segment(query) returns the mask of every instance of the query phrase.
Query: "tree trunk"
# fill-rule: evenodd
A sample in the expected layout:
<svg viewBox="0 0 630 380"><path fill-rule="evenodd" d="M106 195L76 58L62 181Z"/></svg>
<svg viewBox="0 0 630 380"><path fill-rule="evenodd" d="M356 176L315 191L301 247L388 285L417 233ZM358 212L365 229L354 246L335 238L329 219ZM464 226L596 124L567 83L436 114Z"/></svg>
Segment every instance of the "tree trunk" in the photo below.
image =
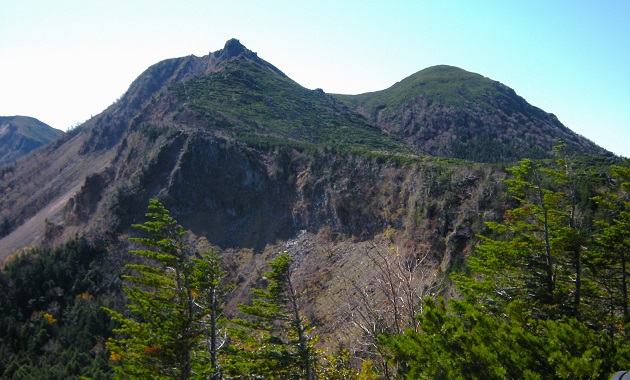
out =
<svg viewBox="0 0 630 380"><path fill-rule="evenodd" d="M289 268L287 266L286 276L289 293L289 298L290 300L294 318L294 325L297 331L299 343L298 346L298 352L305 370L307 380L314 380L313 366L310 349L308 345L308 340L305 334L305 329L301 319L297 302L297 294L292 284Z"/></svg>

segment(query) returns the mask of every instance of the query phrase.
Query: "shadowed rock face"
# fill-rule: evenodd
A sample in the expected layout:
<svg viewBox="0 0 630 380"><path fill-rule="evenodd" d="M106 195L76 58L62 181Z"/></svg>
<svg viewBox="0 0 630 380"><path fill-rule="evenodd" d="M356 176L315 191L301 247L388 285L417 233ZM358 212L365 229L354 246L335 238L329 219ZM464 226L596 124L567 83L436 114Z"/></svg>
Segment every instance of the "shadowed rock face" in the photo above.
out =
<svg viewBox="0 0 630 380"><path fill-rule="evenodd" d="M246 52L248 50L240 42L239 40L235 39L231 39L226 42L221 54L221 58L226 59L226 60L237 56L242 53Z"/></svg>
<svg viewBox="0 0 630 380"><path fill-rule="evenodd" d="M22 116L12 116L10 117L0 117L0 166L7 164L41 146L49 143L64 133L62 131L55 129L44 123L34 118Z"/></svg>

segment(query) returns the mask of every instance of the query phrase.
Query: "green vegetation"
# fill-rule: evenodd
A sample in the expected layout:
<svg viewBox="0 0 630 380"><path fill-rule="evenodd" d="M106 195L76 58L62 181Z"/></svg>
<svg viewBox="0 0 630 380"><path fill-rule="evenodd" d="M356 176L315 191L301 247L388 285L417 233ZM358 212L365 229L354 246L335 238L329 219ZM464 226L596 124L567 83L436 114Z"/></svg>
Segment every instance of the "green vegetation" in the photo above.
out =
<svg viewBox="0 0 630 380"><path fill-rule="evenodd" d="M534 318L526 311L527 305L520 301L513 301L498 315L488 314L468 299L460 301L452 300L446 305L443 300L436 301L429 299L425 301L424 313L419 317L420 333L410 329L397 336L383 336L381 343L390 349L391 361L397 364L398 378L415 379L607 379L619 368L627 368L630 364L630 346L626 340L614 340L606 334L588 327L585 323L569 318L559 320Z"/></svg>
<svg viewBox="0 0 630 380"><path fill-rule="evenodd" d="M22 116L0 117L0 167L15 161L18 157L22 156L39 147L48 144L65 133L55 129L36 119L29 117Z"/></svg>
<svg viewBox="0 0 630 380"><path fill-rule="evenodd" d="M112 325L107 315L99 306L106 304L115 305L117 298L111 293L116 291L107 275L108 265L104 258L105 249L81 239L71 241L55 249L38 249L11 260L0 273L0 368L0 379L69 379L83 376L95 379L105 379L110 377L110 368L104 342L111 334Z"/></svg>
<svg viewBox="0 0 630 380"><path fill-rule="evenodd" d="M126 265L134 274L122 276L130 284L124 288L128 298L127 315L109 308L105 309L120 326L114 329L115 337L111 337L107 343L116 378L175 378L179 379L222 378L226 375L232 378L249 378L256 375L265 378L315 378L316 351L313 346L317 339L312 336L298 305L298 293L292 282L291 258L283 253L269 263L271 270L265 276L269 282L268 288L252 290L256 297L251 305L240 305L244 317L229 321L222 317L221 309L228 287L223 283L226 273L219 266L219 257L216 253L204 254L197 258L185 242L186 233L157 200L151 200L145 224L133 226L145 232L146 237L130 239L142 245L144 249L131 250L132 254L147 259L147 263ZM334 373L334 369L320 367L321 372Z"/></svg>
<svg viewBox="0 0 630 380"><path fill-rule="evenodd" d="M22 135L43 145L48 143L65 133L61 130L55 129L44 123L32 117L20 116L13 116L11 117L0 117L0 125L7 124L16 128L17 132Z"/></svg>
<svg viewBox="0 0 630 380"><path fill-rule="evenodd" d="M239 310L249 318L232 321L245 328L233 330L238 342L232 349L241 360L231 360L229 374L234 375L253 375L265 378L290 378L315 379L316 352L313 346L317 339L312 333L300 311L297 290L293 284L290 267L292 260L287 254L282 254L268 263L272 269L263 276L269 283L266 289L253 289L255 297L251 305L240 305Z"/></svg>
<svg viewBox="0 0 630 380"><path fill-rule="evenodd" d="M563 139L571 153L584 154L606 154L604 150L582 137L577 135L561 124L556 117L531 105L505 85L482 76L449 66L435 66L421 71L408 77L385 90L356 95L334 95L337 99L393 135L398 137L414 150L438 157L450 157L489 163L515 162L523 158L538 159L553 157L551 150L557 138Z"/></svg>
<svg viewBox="0 0 630 380"><path fill-rule="evenodd" d="M554 168L544 168L529 160L524 160L510 170L514 176L506 182L517 203L516 207L506 210L503 223L488 223L493 236L482 236L474 255L468 259L470 274L460 273L452 276L463 296L462 300L424 300L425 311L419 318L420 330L408 330L400 335L381 335L381 344L390 349L391 361L401 377L412 379L482 378L487 379L523 378L550 379L585 378L606 379L616 370L630 367L630 353L627 282L630 277L626 254L630 232L629 206L630 172L627 167L613 166L612 170L622 189L613 187L594 199L612 211L615 217L597 221L598 228L594 227L591 213L580 209L580 174L559 145L557 164Z"/></svg>
<svg viewBox="0 0 630 380"><path fill-rule="evenodd" d="M455 67L442 65L427 68L406 78L387 89L379 91L357 95L334 95L339 99L354 107L358 105L377 112L383 109L385 113L392 112L407 104L413 99L419 96L425 97L444 106L460 107L464 105L468 107L476 106L488 109L492 107L489 103L490 97L504 97L505 95L498 91L498 83L481 75L469 72Z"/></svg>
<svg viewBox="0 0 630 380"><path fill-rule="evenodd" d="M249 140L272 138L318 145L336 145L369 150L405 151L400 142L384 133L377 127L339 103L332 97L320 91L307 90L286 77L281 76L258 64L245 59L241 59L220 72L205 76L195 77L180 84L173 85L170 89L185 106L180 108L174 118L176 121L184 112L185 108L192 110L196 120L213 129L223 129Z"/></svg>
<svg viewBox="0 0 630 380"><path fill-rule="evenodd" d="M225 273L219 269L217 253L205 254L198 258L193 258L185 241L185 232L158 201L152 200L149 206L148 221L141 225L133 225L145 233L147 237L131 238L131 240L142 245L144 249L131 250L132 254L148 259L148 263L129 264L125 266L135 273L122 276L131 284L125 287L130 315L126 316L109 308L105 309L120 326L113 331L120 336L110 338L107 343L111 361L115 362L114 369L117 378L173 378L182 379L205 378L218 372L217 355L218 318L220 314L218 298L218 286Z"/></svg>

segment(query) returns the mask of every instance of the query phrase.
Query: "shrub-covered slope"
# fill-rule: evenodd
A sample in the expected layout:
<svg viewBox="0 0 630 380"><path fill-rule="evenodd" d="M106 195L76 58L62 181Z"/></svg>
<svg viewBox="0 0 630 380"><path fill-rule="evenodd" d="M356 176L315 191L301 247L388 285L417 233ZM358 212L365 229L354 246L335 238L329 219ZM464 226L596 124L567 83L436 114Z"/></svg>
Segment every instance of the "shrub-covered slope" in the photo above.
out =
<svg viewBox="0 0 630 380"><path fill-rule="evenodd" d="M607 153L603 149L587 139L576 134L562 124L555 116L529 104L509 87L485 77L451 66L435 66L423 70L406 78L385 90L357 95L337 95L337 97L370 120L404 141L412 148L434 156L458 158L481 162L505 162L516 161L524 157L535 158L549 157L557 139L562 139L570 151L582 155Z"/></svg>

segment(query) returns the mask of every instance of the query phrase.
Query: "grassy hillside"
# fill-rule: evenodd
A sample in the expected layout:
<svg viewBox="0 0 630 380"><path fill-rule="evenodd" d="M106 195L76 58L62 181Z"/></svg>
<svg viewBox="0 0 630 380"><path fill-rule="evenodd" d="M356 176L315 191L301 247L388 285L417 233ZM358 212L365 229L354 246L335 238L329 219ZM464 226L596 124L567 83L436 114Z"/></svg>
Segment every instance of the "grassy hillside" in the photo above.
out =
<svg viewBox="0 0 630 380"><path fill-rule="evenodd" d="M391 112L408 103L411 99L421 95L445 106L457 107L474 105L486 108L492 106L488 100L490 95L501 97L501 93L497 90L497 83L481 75L468 72L453 66L439 65L422 70L406 78L387 89L358 95L335 95L340 99L355 107L359 106L376 110L387 106L387 112Z"/></svg>

